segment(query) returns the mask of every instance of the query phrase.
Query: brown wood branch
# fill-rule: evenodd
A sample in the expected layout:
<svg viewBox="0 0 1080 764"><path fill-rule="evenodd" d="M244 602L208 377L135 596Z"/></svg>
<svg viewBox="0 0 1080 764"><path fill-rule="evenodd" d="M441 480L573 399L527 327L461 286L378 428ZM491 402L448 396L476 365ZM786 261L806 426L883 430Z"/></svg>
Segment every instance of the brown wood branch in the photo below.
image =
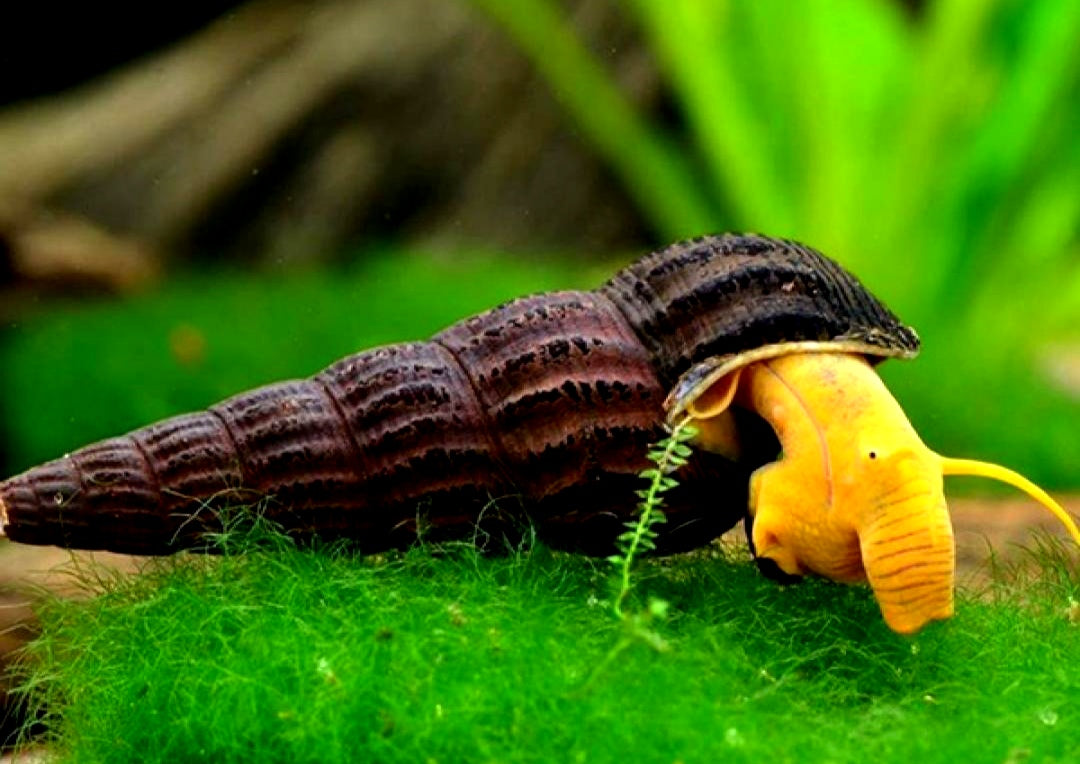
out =
<svg viewBox="0 0 1080 764"><path fill-rule="evenodd" d="M152 248L139 240L112 232L79 215L36 207L0 198L0 249L5 260L0 282L10 281L19 286L54 290L89 289L96 291L123 292L135 291L154 281L158 275L159 259ZM0 317L6 317L13 301L6 292L0 292Z"/></svg>
<svg viewBox="0 0 1080 764"><path fill-rule="evenodd" d="M376 2L331 2L300 21L288 54L267 59L211 109L189 116L185 137L175 144L184 159L182 169L163 178L144 218L143 230L151 239L169 241L185 234L209 209L259 169L260 163L298 123L354 80L410 80L435 47L459 33L468 17L457 4L407 0L380 0ZM402 32L409 29L410 48L400 48ZM415 26L416 18L426 17L425 25Z"/></svg>
<svg viewBox="0 0 1080 764"><path fill-rule="evenodd" d="M204 251L264 260L331 257L367 237L394 236L455 246L482 240L488 246L563 248L596 251L640 243L643 230L627 197L573 129L544 84L498 26L467 3L438 0L255 0L172 48L67 94L0 112L0 203L19 204L31 219L55 212L75 215L105 231L136 238L166 258ZM654 101L658 79L612 0L571 0L567 8L585 36L606 41L599 54L634 101Z"/></svg>
<svg viewBox="0 0 1080 764"><path fill-rule="evenodd" d="M76 178L130 158L181 119L210 107L254 65L295 38L298 22L307 12L303 4L271 0L260 0L245 7L170 50L149 59L136 62L110 76L62 96L14 108L0 115L0 198L16 198L33 203L52 194Z"/></svg>

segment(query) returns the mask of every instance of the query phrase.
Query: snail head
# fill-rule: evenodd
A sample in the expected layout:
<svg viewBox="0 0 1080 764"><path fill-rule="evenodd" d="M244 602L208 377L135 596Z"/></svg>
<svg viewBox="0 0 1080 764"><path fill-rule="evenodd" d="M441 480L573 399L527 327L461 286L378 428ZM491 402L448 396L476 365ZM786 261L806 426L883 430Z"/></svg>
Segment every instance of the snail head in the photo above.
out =
<svg viewBox="0 0 1080 764"><path fill-rule="evenodd" d="M955 561L953 534L943 487L945 475L977 475L1004 481L1022 489L1057 515L1080 544L1076 523L1051 497L1017 473L990 463L942 457L923 444L898 404L866 359L858 353L833 352L795 352L755 361L693 386L686 394L677 389L674 411L691 418L699 430L699 446L738 459L742 446L732 408L739 407L755 412L773 428L782 449L780 458L757 469L751 477L749 511L752 522L751 542L757 558L790 577L812 573L845 583L869 581L887 624L898 633L914 633L930 621L952 616Z"/></svg>

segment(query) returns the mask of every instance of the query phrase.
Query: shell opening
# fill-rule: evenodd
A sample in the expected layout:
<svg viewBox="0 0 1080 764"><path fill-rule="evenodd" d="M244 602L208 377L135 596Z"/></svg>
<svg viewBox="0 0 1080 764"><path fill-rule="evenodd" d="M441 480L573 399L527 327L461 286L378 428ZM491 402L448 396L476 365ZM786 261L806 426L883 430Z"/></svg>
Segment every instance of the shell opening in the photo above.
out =
<svg viewBox="0 0 1080 764"><path fill-rule="evenodd" d="M710 357L696 364L682 374L663 404L669 425L673 425L684 415L695 400L707 391L719 380L735 371L753 363L799 353L821 353L865 356L872 364L889 357L913 358L919 351L906 348L889 348L852 338L839 337L832 340L811 340L784 342L766 345L736 354Z"/></svg>

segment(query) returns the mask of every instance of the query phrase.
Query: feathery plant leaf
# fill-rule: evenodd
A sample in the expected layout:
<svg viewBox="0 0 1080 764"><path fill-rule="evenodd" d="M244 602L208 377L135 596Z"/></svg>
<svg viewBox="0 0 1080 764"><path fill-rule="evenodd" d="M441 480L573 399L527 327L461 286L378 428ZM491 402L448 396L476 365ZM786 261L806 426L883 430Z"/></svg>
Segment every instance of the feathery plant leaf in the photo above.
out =
<svg viewBox="0 0 1080 764"><path fill-rule="evenodd" d="M677 486L678 482L671 475L687 463L691 450L687 444L698 432L690 423L691 419L685 419L670 429L670 434L649 450L648 457L656 466L642 470L639 475L648 482L648 487L637 492L643 500L639 503L637 520L625 523L628 529L617 537L616 546L620 553L607 558L617 569L619 578L618 588L613 605L614 614L623 621L628 620L623 605L632 588L630 572L635 559L641 551L649 551L656 548L653 540L659 534L653 529L656 525L666 522L666 517L662 511L663 499L662 494Z"/></svg>

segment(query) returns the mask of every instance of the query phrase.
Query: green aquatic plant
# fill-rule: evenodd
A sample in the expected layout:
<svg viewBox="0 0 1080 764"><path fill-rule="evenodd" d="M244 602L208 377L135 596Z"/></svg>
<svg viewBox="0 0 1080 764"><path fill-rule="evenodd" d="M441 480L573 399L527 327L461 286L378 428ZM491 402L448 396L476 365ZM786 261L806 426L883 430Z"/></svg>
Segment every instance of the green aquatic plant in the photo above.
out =
<svg viewBox="0 0 1080 764"><path fill-rule="evenodd" d="M615 567L618 573L618 589L613 602L613 612L621 619L627 618L623 606L632 589L631 572L634 561L640 553L656 549L655 540L658 534L654 527L667 521L662 509L665 493L678 485L677 479L671 475L686 464L691 452L689 443L698 433L686 418L670 429L668 435L650 448L648 458L655 466L644 469L639 475L647 482L647 487L638 491L638 495L641 500L637 508L637 519L625 523L626 530L616 538L617 553L608 557L608 561ZM663 606L652 605L650 609L654 611Z"/></svg>

